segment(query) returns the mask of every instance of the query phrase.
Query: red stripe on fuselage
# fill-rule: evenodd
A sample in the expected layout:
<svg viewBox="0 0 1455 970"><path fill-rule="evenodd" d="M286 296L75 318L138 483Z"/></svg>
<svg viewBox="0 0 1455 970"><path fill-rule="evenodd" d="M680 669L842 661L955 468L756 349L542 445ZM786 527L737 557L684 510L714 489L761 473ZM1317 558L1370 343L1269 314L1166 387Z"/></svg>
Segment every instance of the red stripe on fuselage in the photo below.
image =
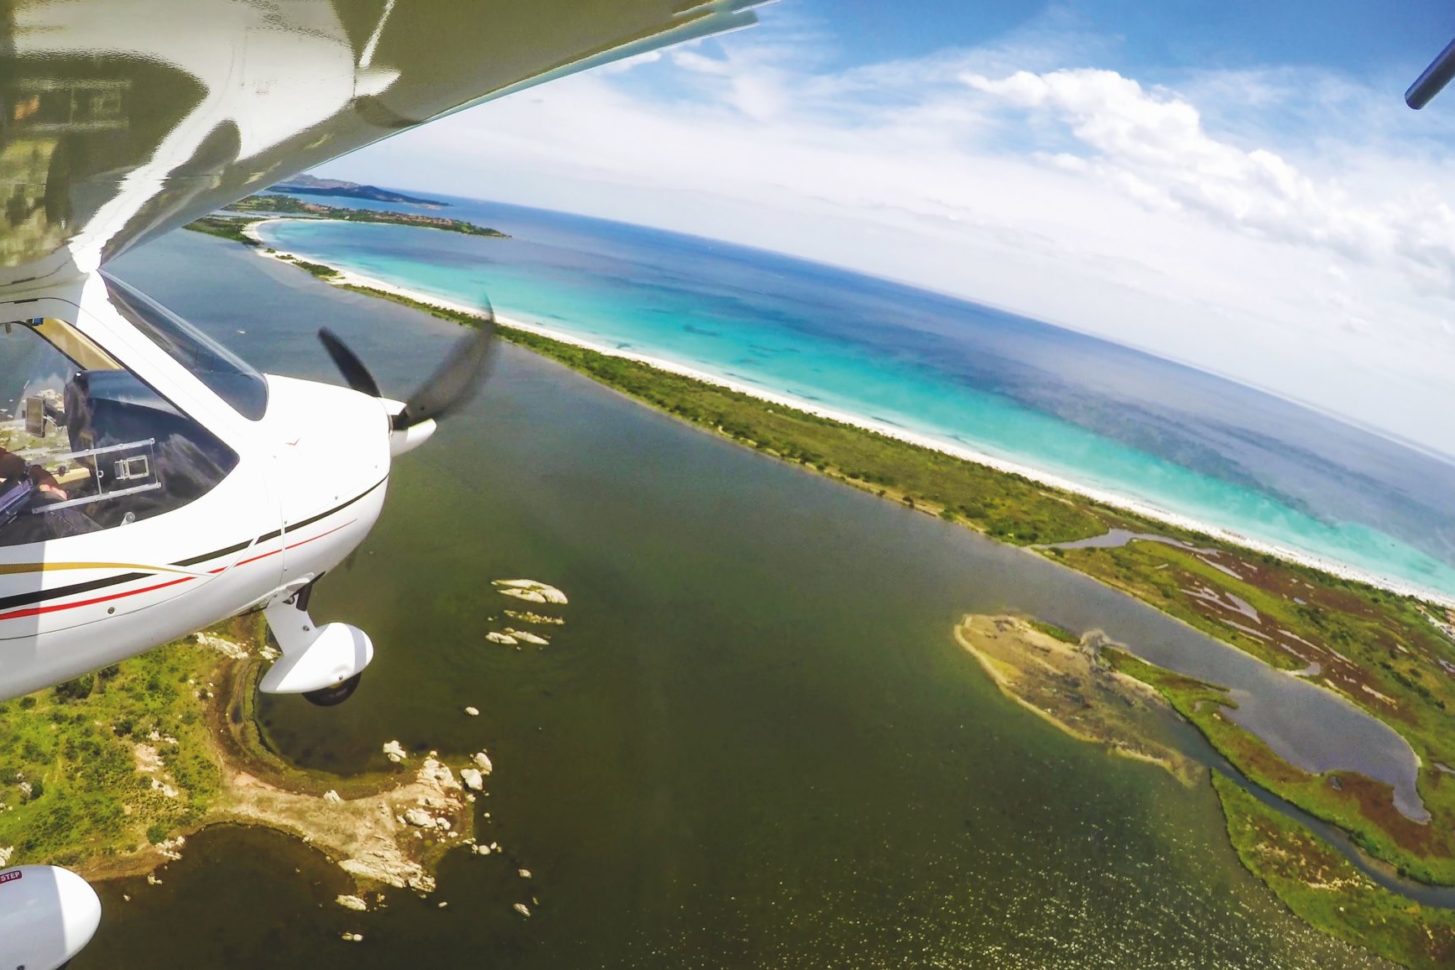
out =
<svg viewBox="0 0 1455 970"><path fill-rule="evenodd" d="M0 621L21 618L105 602L160 589L191 581L195 577L183 577L175 580L138 589L74 602L29 608L0 614Z"/></svg>
<svg viewBox="0 0 1455 970"><path fill-rule="evenodd" d="M102 603L158 590L192 581L195 577L187 576L170 581L141 588L78 601L22 609L0 614L0 621L16 619ZM246 565L326 537L355 523L356 519L306 539L239 562L236 566ZM209 572L217 575L231 567L220 567Z"/></svg>

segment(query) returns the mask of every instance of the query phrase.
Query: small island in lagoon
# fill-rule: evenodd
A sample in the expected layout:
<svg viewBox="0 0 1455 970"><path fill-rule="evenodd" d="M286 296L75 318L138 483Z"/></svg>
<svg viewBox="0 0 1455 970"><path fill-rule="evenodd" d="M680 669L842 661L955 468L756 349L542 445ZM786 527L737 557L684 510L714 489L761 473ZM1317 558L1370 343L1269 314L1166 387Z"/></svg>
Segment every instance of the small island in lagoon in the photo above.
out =
<svg viewBox="0 0 1455 970"><path fill-rule="evenodd" d="M1258 764L1246 751L1256 751L1268 770L1278 759L1253 735L1230 722L1223 714L1235 705L1224 689L1176 674L1136 658L1095 630L1080 637L1054 625L1024 617L967 615L954 630L955 641L974 657L1002 694L1075 739L1100 746L1110 754L1158 765L1189 786L1210 779L1225 817L1229 838L1243 865L1273 891L1291 911L1319 929L1408 967L1445 967L1455 955L1455 910L1429 906L1377 884L1295 817L1256 798L1245 789L1250 783L1274 791L1265 776L1235 780L1220 770L1209 770L1161 739L1156 717L1173 709L1193 723L1235 764Z"/></svg>

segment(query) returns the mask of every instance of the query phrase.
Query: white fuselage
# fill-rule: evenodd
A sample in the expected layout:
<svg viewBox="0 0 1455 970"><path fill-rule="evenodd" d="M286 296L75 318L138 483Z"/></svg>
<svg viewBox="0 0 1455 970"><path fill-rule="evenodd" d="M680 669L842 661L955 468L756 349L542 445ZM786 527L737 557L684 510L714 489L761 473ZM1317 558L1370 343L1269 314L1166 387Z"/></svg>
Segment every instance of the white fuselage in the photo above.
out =
<svg viewBox="0 0 1455 970"><path fill-rule="evenodd" d="M364 539L381 511L390 464L388 414L382 401L336 386L269 375L268 409L257 422L246 419L113 311L96 276L64 296L26 303L24 315L62 316L237 452L239 460L229 474L206 494L166 514L87 534L23 545L0 546L0 699L30 692L98 668L291 593L339 563Z"/></svg>

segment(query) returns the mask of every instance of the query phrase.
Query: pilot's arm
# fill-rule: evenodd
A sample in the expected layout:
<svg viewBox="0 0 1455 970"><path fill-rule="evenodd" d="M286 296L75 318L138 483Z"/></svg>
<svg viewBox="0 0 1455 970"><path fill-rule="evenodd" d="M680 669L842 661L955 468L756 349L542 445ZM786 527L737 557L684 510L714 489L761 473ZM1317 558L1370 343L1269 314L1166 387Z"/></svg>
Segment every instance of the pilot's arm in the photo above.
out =
<svg viewBox="0 0 1455 970"><path fill-rule="evenodd" d="M70 498L52 473L38 464L29 466L28 472L30 480L44 500L62 501Z"/></svg>
<svg viewBox="0 0 1455 970"><path fill-rule="evenodd" d="M29 479L41 499L47 501L65 500L69 497L52 473L39 465L27 465L22 457L0 447L0 478L7 482L16 482Z"/></svg>

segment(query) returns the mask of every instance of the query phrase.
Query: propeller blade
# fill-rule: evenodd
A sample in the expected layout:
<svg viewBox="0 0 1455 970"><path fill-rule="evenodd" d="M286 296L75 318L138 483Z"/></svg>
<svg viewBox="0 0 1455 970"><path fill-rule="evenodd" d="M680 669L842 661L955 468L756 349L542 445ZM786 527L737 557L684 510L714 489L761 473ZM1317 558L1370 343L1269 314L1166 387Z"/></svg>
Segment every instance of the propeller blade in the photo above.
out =
<svg viewBox="0 0 1455 970"><path fill-rule="evenodd" d="M470 400L478 388L492 356L496 326L492 307L487 299L484 306L484 318L474 333L458 341L444 361L407 401L403 409L395 418L393 428L403 430L423 421L442 417Z"/></svg>
<svg viewBox="0 0 1455 970"><path fill-rule="evenodd" d="M353 389L376 398L383 397L377 383L365 365L351 349L336 335L325 327L318 330L318 336L326 351L343 376L348 385Z"/></svg>

